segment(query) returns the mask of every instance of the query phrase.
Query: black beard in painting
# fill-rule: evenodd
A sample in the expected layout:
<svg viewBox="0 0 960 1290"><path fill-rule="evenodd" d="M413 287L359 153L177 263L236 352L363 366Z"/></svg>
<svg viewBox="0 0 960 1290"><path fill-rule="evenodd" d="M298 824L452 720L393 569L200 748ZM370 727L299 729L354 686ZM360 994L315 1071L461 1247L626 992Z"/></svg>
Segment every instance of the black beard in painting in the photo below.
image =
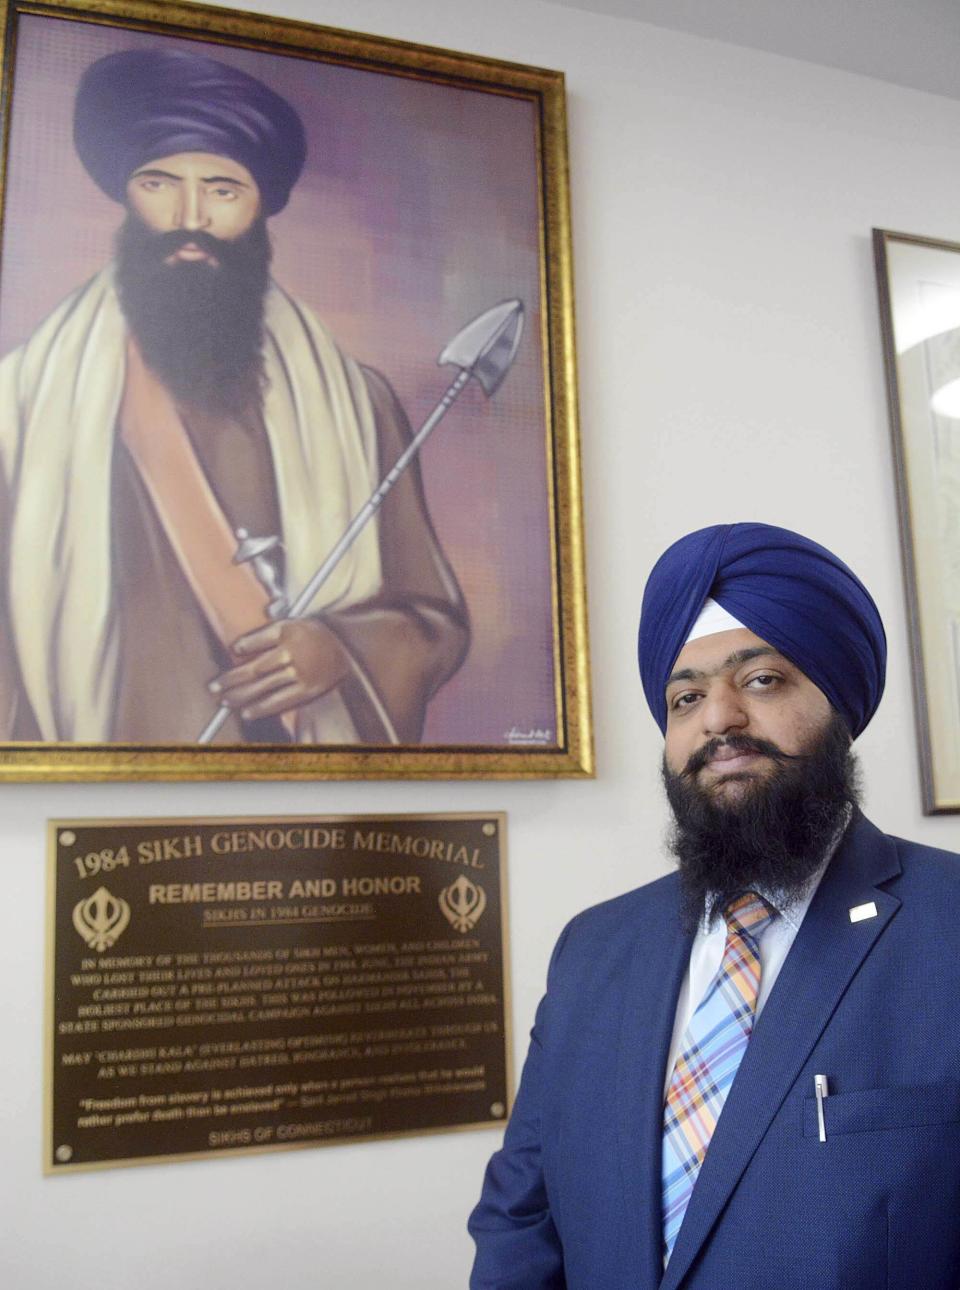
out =
<svg viewBox="0 0 960 1290"><path fill-rule="evenodd" d="M175 230L164 234L152 231L131 212L119 231L116 244L116 278L122 309L147 366L156 374L178 402L236 416L261 401L264 296L270 280L271 249L264 219L258 219L245 235L228 242L201 231ZM171 260L176 251L191 242L211 258L191 261Z"/></svg>
<svg viewBox="0 0 960 1290"><path fill-rule="evenodd" d="M681 883L681 907L685 929L694 930L705 913L710 920L742 892L761 890L783 912L801 899L851 808L859 802L859 772L846 725L835 712L824 730L803 754L790 755L766 741L736 734L713 740L693 754L682 771L676 774L663 763L663 779L674 817L668 844L678 863ZM772 771L763 778L743 777L746 791L730 799L699 783L696 776L721 744L741 751L763 753L776 763Z"/></svg>

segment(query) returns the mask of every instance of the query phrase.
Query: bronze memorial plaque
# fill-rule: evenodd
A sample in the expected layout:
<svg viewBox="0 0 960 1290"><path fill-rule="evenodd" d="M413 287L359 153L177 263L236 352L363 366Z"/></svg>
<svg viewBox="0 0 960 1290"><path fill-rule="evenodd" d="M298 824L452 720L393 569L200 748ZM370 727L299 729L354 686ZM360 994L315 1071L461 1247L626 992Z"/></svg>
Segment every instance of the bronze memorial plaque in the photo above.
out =
<svg viewBox="0 0 960 1290"><path fill-rule="evenodd" d="M309 1145L502 1123L508 1113L509 1085L505 950L504 815L468 815L252 819L52 821L49 834L50 922L45 1169L49 1174L99 1166Z"/></svg>

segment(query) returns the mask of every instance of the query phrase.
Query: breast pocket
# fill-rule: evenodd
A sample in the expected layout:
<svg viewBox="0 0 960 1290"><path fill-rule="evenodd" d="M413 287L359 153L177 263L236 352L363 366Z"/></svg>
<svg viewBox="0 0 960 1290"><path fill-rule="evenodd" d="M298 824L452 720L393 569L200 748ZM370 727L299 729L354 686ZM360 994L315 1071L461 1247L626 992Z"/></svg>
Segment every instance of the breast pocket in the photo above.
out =
<svg viewBox="0 0 960 1290"><path fill-rule="evenodd" d="M951 1082L938 1084L849 1091L828 1095L824 1100L824 1125L827 1141L834 1135L854 1134L913 1127L931 1126L960 1122L960 1084ZM808 1096L803 1103L803 1134L805 1138L818 1138L819 1130L816 1098Z"/></svg>

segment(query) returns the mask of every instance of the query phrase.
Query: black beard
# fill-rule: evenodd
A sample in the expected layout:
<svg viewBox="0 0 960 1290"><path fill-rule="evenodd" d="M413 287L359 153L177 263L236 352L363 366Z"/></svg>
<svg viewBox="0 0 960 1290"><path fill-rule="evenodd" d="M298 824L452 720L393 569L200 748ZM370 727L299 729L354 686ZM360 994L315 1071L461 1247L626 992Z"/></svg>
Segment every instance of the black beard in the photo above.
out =
<svg viewBox="0 0 960 1290"><path fill-rule="evenodd" d="M697 751L679 774L671 771L663 760L663 780L675 818L667 843L678 862L681 884L681 914L686 931L694 930L705 913L710 920L744 891L762 890L783 913L801 899L851 808L859 803L859 768L850 747L849 729L835 712L824 731L802 755L788 755L772 743L736 734L713 740ZM755 781L749 775L735 776L745 784L743 795L730 799L698 784L695 776L720 745L769 756L777 764L769 775Z"/></svg>
<svg viewBox="0 0 960 1290"><path fill-rule="evenodd" d="M264 219L258 219L245 235L228 242L201 231L152 232L131 212L118 233L116 243L116 278L122 309L146 363L178 401L210 411L237 415L258 404L261 396L264 297L270 280L271 249ZM190 241L217 259L217 267L206 261L165 263L174 252Z"/></svg>

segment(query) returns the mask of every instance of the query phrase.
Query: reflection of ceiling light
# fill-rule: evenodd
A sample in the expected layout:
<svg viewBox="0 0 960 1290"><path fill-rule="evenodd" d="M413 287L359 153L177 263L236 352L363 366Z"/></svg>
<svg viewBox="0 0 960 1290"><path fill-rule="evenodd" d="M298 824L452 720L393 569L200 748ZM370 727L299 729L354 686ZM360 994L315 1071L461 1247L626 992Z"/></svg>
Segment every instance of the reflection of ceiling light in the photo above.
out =
<svg viewBox="0 0 960 1290"><path fill-rule="evenodd" d="M955 379L940 387L933 395L930 402L934 412L943 417L960 420L960 379Z"/></svg>

